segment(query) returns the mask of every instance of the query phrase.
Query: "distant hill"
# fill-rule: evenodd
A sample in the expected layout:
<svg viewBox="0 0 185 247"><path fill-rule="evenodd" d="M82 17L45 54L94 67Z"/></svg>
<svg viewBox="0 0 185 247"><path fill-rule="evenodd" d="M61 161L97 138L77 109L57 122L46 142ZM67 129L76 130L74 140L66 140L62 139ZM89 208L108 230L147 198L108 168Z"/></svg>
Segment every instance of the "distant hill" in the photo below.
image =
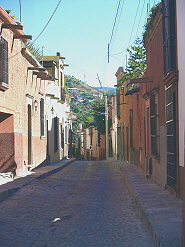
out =
<svg viewBox="0 0 185 247"><path fill-rule="evenodd" d="M103 88L99 87L94 87L95 89L99 89L107 91L116 91L116 88L108 87L101 87Z"/></svg>
<svg viewBox="0 0 185 247"><path fill-rule="evenodd" d="M67 88L77 88L79 92L87 94L94 94L98 95L99 93L103 93L103 94L108 96L113 95L115 94L116 90L115 88L107 87L101 87L103 88L97 87L92 87L78 79L73 76L67 75L65 75L65 84Z"/></svg>
<svg viewBox="0 0 185 247"><path fill-rule="evenodd" d="M79 92L84 92L90 94L97 94L101 92L99 90L92 87L78 79L73 76L67 75L65 75L65 84L67 88L77 88Z"/></svg>

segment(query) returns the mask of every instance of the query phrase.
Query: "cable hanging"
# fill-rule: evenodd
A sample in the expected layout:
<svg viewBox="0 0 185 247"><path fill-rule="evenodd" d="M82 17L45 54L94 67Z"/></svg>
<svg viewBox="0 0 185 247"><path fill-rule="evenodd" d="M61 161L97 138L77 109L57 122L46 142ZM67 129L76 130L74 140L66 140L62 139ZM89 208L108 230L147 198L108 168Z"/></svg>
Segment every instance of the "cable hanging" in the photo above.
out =
<svg viewBox="0 0 185 247"><path fill-rule="evenodd" d="M116 14L114 21L114 22L111 34L110 40L108 44L108 62L109 64L110 51L110 47L114 33L114 32L116 25L117 20L119 13L120 6L121 6L121 11L120 11L122 14L123 5L122 3L122 7L121 4L122 0L119 0L117 9ZM119 19L120 21L120 18Z"/></svg>
<svg viewBox="0 0 185 247"><path fill-rule="evenodd" d="M32 44L39 38L46 28L50 22L58 8L62 0L60 0L57 5L51 16L46 24L42 30L32 43Z"/></svg>

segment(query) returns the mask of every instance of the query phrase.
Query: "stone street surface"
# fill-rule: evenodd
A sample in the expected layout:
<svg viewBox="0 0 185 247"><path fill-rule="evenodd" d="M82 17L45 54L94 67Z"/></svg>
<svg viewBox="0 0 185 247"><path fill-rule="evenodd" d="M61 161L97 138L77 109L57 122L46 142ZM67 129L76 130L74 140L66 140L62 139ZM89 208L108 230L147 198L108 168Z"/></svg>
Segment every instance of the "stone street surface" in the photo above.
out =
<svg viewBox="0 0 185 247"><path fill-rule="evenodd" d="M23 188L6 200L0 203L0 247L98 247L150 247L154 246L149 234L142 220L137 211L134 201L131 197L126 187L121 169L118 163L114 162L77 161L53 175L43 179L38 179Z"/></svg>

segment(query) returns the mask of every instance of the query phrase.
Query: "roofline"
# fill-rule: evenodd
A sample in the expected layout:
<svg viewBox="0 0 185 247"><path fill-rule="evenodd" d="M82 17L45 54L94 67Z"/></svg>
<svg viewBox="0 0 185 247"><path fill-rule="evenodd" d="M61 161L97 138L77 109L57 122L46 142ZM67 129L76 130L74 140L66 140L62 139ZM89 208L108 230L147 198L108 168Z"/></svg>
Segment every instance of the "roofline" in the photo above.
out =
<svg viewBox="0 0 185 247"><path fill-rule="evenodd" d="M9 24L17 25L17 24L4 9L0 6L0 18L2 21L3 22ZM22 35L26 35L25 34L22 30L16 29L11 29L14 34ZM22 39L25 43L30 39Z"/></svg>

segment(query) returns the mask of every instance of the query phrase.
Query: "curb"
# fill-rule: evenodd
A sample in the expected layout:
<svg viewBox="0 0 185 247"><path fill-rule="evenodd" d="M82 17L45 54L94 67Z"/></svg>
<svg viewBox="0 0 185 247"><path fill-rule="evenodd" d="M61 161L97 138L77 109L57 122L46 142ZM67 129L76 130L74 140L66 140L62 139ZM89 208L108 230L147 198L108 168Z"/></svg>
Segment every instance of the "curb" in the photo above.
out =
<svg viewBox="0 0 185 247"><path fill-rule="evenodd" d="M163 247L160 242L157 238L156 234L147 216L146 216L144 211L139 201L139 200L136 195L134 190L128 180L125 169L122 166L121 169L123 172L124 177L126 185L129 191L129 192L134 199L135 202L138 209L140 213L143 218L149 232L152 237L154 244L155 247Z"/></svg>
<svg viewBox="0 0 185 247"><path fill-rule="evenodd" d="M132 184L132 180L129 174L130 174L128 170L127 172L127 167L125 167L121 165L120 167L122 172L123 172L123 176L125 180L126 185L130 194L133 198L136 204L137 210L138 208L139 213L143 219L148 231L152 238L155 247L166 247L171 246L176 247L180 247L180 241L177 234L175 240L176 238L177 242L172 241L170 245L170 241L174 238L173 237L169 239L169 235L172 229L172 225L169 226L168 234L166 235L165 231L167 229L161 228L164 229L164 232L161 232L159 222L158 220L158 224L154 217L150 215L146 207L145 206L146 201L142 199L141 194L141 193L137 191L137 188L135 188L135 184ZM174 215L171 219L173 220ZM179 235L181 234L178 231Z"/></svg>
<svg viewBox="0 0 185 247"><path fill-rule="evenodd" d="M37 179L43 179L52 175L58 172L66 167L75 161L76 161L76 159L72 159L67 162L64 163L66 164L61 165L58 167L39 175L37 174L36 173L39 172L39 169L42 170L43 166L42 168L35 168L35 173L36 174L32 174L25 177L18 178L13 181L6 184L0 186L0 203L5 200L9 197L16 193L17 191L28 185L32 182ZM19 180L25 180L25 182L20 183L22 182ZM47 167L47 166L48 165L44 166Z"/></svg>
<svg viewBox="0 0 185 247"><path fill-rule="evenodd" d="M43 179L56 173L63 169L75 161L77 160L75 159L71 160L68 161L70 162L67 162L63 165L50 171L43 174L42 174L35 179Z"/></svg>

